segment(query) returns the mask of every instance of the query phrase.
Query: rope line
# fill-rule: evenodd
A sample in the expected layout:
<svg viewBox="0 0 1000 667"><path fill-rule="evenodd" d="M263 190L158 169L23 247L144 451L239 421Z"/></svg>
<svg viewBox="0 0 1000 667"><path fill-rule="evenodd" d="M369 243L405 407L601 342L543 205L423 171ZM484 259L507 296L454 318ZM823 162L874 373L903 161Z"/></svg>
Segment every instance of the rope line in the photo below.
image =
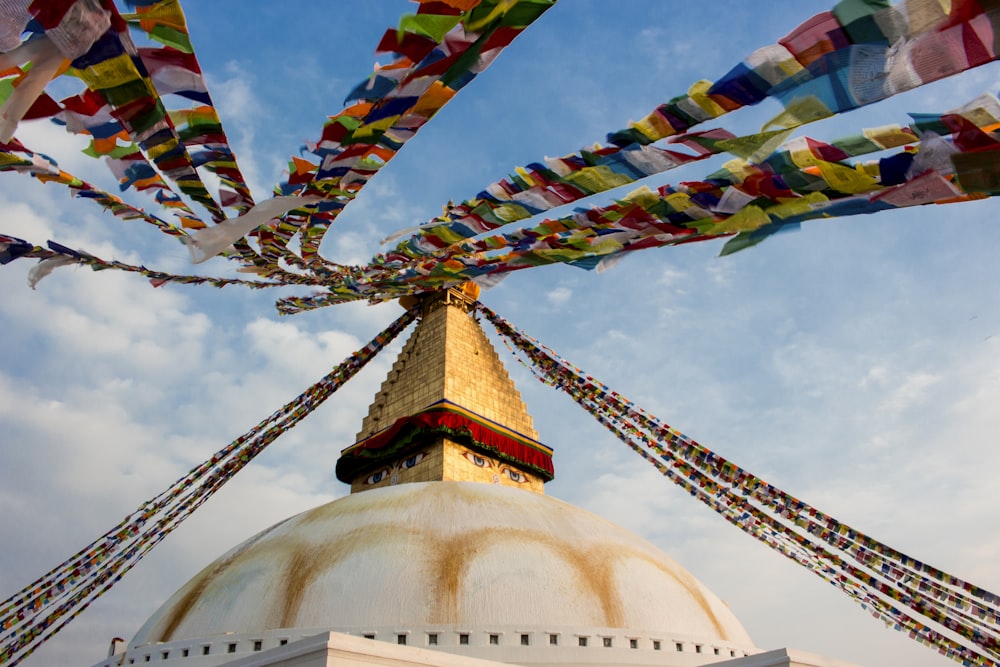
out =
<svg viewBox="0 0 1000 667"><path fill-rule="evenodd" d="M997 595L900 552L839 521L726 460L645 411L518 329L480 303L478 309L495 327L511 353L541 381L565 393L662 474L737 527L839 588L876 618L965 666L996 667L1000 662L1000 599Z"/></svg>
<svg viewBox="0 0 1000 667"><path fill-rule="evenodd" d="M170 487L141 505L118 524L65 561L0 604L0 665L16 665L33 652L114 585L152 549L270 444L312 412L359 371L415 319L415 313L407 311L362 348L354 353L304 392L173 483Z"/></svg>

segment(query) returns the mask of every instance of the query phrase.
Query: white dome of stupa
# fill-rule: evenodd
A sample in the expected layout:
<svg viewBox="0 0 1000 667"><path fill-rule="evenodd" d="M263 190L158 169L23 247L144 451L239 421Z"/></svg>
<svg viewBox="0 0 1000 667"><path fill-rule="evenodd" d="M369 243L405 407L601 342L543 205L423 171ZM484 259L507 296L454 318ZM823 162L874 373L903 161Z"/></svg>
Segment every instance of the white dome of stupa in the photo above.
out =
<svg viewBox="0 0 1000 667"><path fill-rule="evenodd" d="M725 604L682 567L643 539L591 513L543 495L504 486L463 482L428 482L385 487L351 495L290 518L253 537L216 560L181 588L148 620L129 644L129 654L198 652L213 644L208 655L224 654L230 644L240 644L239 650L331 630L485 658L531 664L578 662L608 661L612 655L598 650L618 649L614 664L694 664L754 651L750 637Z"/></svg>

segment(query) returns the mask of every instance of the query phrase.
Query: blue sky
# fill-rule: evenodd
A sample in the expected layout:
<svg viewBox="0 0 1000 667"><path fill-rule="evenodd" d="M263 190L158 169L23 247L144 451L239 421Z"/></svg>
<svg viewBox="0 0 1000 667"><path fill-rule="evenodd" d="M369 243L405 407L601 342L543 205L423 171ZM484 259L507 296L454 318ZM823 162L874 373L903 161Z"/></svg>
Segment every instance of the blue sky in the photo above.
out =
<svg viewBox="0 0 1000 667"><path fill-rule="evenodd" d="M1000 590L1000 491L994 481L1000 462L1000 313L994 287L1000 283L998 204L988 201L810 223L736 255L718 258L721 242L643 251L601 275L562 265L518 272L482 297L488 306L662 419L776 485L893 546L993 591ZM0 588L10 594L59 562L313 382L398 315L398 305L349 304L286 318L275 314L272 293L176 286L154 289L137 277L72 268L58 270L32 291L26 286L27 261L0 267L2 465L0 469ZM590 145L703 78L711 79L827 6L813 2L728 3L724 10L656 1L563 0L525 33L412 140L339 219L322 248L332 260L363 261L379 250L379 238L432 217L446 201L465 199L520 165ZM670 553L725 600L762 648L789 646L865 665L942 666L951 662L884 627L833 588L746 537L674 487L570 402L509 363L543 441L555 448L557 478L546 491L634 530ZM374 45L410 2L333 3L187 2L192 37L231 140L258 200L268 192L302 142L317 139L325 116L339 112L344 95L372 70ZM350 444L395 354L383 356L230 483L110 592L28 661L29 665L93 664L104 656L111 636L129 637L159 604L194 573L232 545L287 516L347 493L332 473L338 450ZM0 177L1 231L42 243L49 238L93 253L175 272L222 273L231 269L220 258L193 268L182 246L141 223L126 223L23 176ZM944 111L998 86L995 64L807 128L808 135L830 139L860 128L906 121L906 111ZM57 126L25 123L17 136L59 160L62 167L111 189L114 181ZM779 109L766 104L727 116L721 124L738 133L755 131ZM715 162L651 179L654 185L703 177Z"/></svg>

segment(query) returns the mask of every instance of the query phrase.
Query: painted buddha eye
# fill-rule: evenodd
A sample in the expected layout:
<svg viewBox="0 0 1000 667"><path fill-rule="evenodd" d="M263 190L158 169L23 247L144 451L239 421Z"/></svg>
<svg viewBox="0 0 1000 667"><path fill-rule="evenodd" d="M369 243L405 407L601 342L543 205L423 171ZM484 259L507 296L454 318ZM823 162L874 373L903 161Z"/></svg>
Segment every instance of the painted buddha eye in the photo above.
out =
<svg viewBox="0 0 1000 667"><path fill-rule="evenodd" d="M504 467L501 472L506 475L510 480L516 483L523 483L527 482L526 476L521 472L509 467Z"/></svg>
<svg viewBox="0 0 1000 667"><path fill-rule="evenodd" d="M364 483L369 485L378 483L385 480L389 474L390 471L387 467L374 473L370 475L365 479Z"/></svg>
<svg viewBox="0 0 1000 667"><path fill-rule="evenodd" d="M485 468L493 467L489 460L470 451L465 451L463 454L467 460L468 460L478 467Z"/></svg>
<svg viewBox="0 0 1000 667"><path fill-rule="evenodd" d="M415 466L419 463L424 459L426 455L423 451L412 455L403 460L400 465L400 469L405 470L409 469Z"/></svg>

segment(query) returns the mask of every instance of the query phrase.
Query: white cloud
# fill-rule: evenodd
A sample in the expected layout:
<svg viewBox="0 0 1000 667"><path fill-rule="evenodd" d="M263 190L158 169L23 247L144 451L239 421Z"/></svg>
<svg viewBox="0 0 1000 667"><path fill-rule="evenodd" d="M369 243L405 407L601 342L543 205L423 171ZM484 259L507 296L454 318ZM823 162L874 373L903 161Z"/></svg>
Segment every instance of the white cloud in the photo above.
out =
<svg viewBox="0 0 1000 667"><path fill-rule="evenodd" d="M276 321L259 318L247 325L247 333L250 338L250 348L258 359L266 359L278 369L283 366L300 378L318 377L331 367L360 347L363 343L355 337L336 331L328 331L317 334L302 329L290 321Z"/></svg>
<svg viewBox="0 0 1000 667"><path fill-rule="evenodd" d="M902 384L893 390L888 396L885 402L885 408L892 412L899 412L904 411L911 407L921 398L925 395L928 388L941 380L930 373L918 372L905 377Z"/></svg>
<svg viewBox="0 0 1000 667"><path fill-rule="evenodd" d="M662 270L658 283L665 287L678 290L683 294L685 277L685 273L672 266L668 266Z"/></svg>
<svg viewBox="0 0 1000 667"><path fill-rule="evenodd" d="M573 296L573 291L569 288L565 286L560 286L549 290L546 296L547 300L552 304L556 306L561 306L567 303Z"/></svg>
<svg viewBox="0 0 1000 667"><path fill-rule="evenodd" d="M883 384L888 372L887 368L883 365L876 365L869 369L869 370L860 383L861 388L866 388L870 385L879 385Z"/></svg>

